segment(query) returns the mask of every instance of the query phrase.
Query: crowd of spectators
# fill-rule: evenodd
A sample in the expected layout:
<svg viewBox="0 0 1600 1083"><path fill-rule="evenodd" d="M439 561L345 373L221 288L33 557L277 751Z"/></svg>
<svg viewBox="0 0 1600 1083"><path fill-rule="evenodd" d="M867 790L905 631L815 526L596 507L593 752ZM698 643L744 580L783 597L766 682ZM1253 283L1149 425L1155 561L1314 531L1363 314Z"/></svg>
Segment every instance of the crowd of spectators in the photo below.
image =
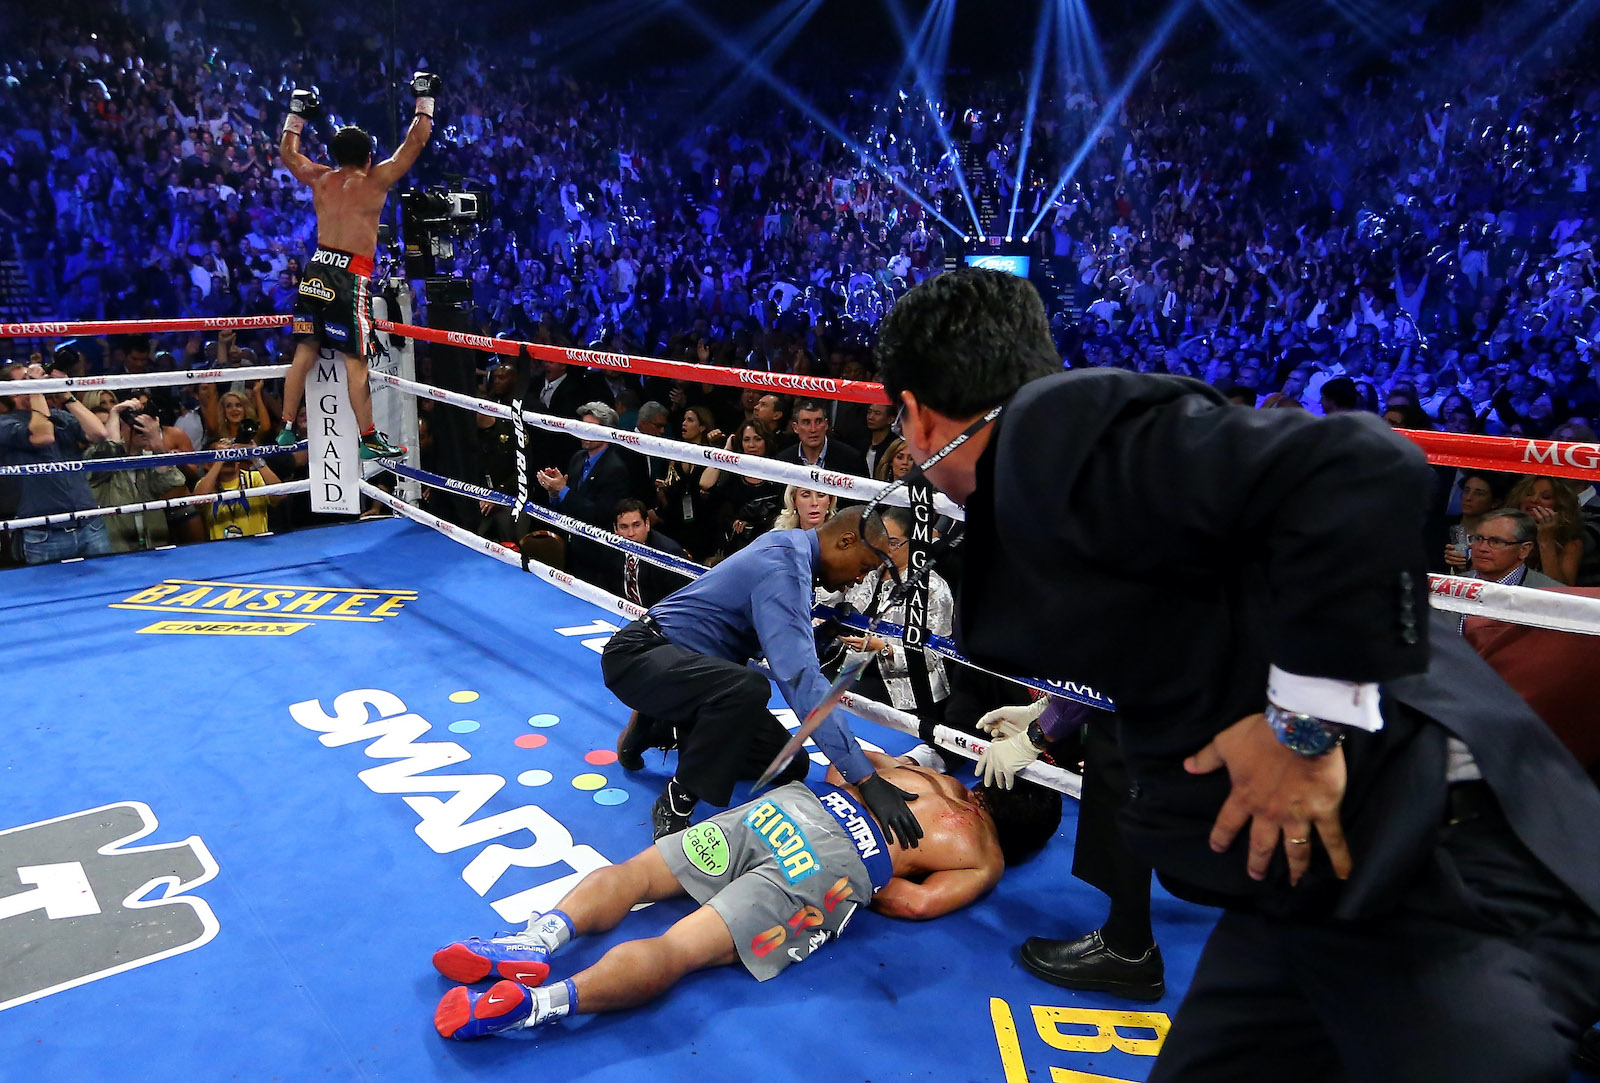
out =
<svg viewBox="0 0 1600 1083"><path fill-rule="evenodd" d="M415 64L444 73L440 129L419 168L420 180L471 184L490 196L492 214L445 266L469 282L468 320L484 332L716 364L870 379L872 330L893 299L957 254L969 215L961 184L1018 216L983 222L985 232L1027 234L1030 253L1068 278L1077 299L1052 311L1065 366L1109 365L1199 377L1246 406L1382 412L1396 426L1593 440L1600 404L1600 298L1588 152L1600 114L1600 82L1568 52L1529 54L1490 24L1449 36L1416 19L1376 51L1351 33L1294 42L1299 82L1171 51L1099 129L1109 93L1086 76L1046 89L1018 178L1027 96L1016 89L952 84L935 108L909 96L821 87L815 98L850 148L797 109L760 98L742 110L713 114L673 91L674 75L576 79L556 68L513 60L521 44L463 38L440 12L418 12L414 35L432 50L391 56L362 14L260 5L249 27L216 20L175 0L134 0L121 10L66 4L15 30L0 48L0 253L21 262L41 317L91 319L288 312L315 229L308 194L279 163L275 140L289 88L317 82L334 123L361 122L384 142L395 129L389 82ZM803 403L548 366L540 408L861 474L901 471L885 410ZM807 497L692 465L630 462L626 498L642 502L655 529L703 561L725 556L784 512L805 518ZM123 439L77 440L83 455L270 441L278 420L273 386L239 385L139 397L155 433L127 405L101 404ZM81 338L55 361L68 372L139 371L286 360L282 334L242 330L237 337ZM234 473L193 468L98 485L97 501L294 479L305 465L281 454ZM111 531L124 548L293 526L306 513L292 500L232 518ZM542 439L539 489L559 507L591 480L576 446ZM475 448L483 477L504 492L512 472L506 424L485 419ZM490 507L480 528L511 541L527 526ZM1444 480L1441 514L1460 515L1463 477ZM504 367L485 373L485 395L510 396ZM610 489L594 517L615 526ZM1053 196L1063 162L1082 164ZM1578 491L1582 521L1593 488Z"/></svg>

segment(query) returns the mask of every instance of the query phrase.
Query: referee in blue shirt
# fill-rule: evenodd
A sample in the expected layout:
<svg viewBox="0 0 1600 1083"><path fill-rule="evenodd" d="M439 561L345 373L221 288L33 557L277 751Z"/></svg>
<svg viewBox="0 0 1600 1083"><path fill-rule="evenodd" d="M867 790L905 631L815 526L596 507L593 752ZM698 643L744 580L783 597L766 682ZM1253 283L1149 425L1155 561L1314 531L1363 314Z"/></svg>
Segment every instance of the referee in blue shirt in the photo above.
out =
<svg viewBox="0 0 1600 1083"><path fill-rule="evenodd" d="M601 662L606 686L637 714L618 744L624 766L637 770L642 749L664 742L662 730L677 729L678 771L651 809L655 838L686 828L698 800L726 807L738 780L756 778L787 742L788 732L767 708L771 692L767 678L746 665L750 659L764 656L787 701L802 719L824 696L830 684L820 672L811 614L816 583L839 591L893 560L887 551L904 537L904 525L893 508L863 520L863 508L846 509L814 531L771 531L651 608L646 616L622 629L608 643ZM904 846L915 846L922 833L906 802L915 798L875 774L838 710L813 735L830 762L858 789L880 823ZM803 754L776 780L780 783L802 779L810 763Z"/></svg>

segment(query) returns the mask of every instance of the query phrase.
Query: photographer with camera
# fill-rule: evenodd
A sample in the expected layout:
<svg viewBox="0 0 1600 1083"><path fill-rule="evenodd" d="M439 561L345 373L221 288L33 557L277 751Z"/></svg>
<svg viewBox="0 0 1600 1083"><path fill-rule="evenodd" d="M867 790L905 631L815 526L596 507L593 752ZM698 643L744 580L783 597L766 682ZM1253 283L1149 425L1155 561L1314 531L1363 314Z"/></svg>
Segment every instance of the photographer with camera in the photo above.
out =
<svg viewBox="0 0 1600 1083"><path fill-rule="evenodd" d="M391 158L372 164L373 138L358 126L341 126L328 142L335 166L314 163L300 151L300 134L323 113L318 89L295 89L279 146L283 163L292 175L312 189L319 240L299 284L292 331L297 346L285 386L280 444L293 443L293 423L303 398L306 378L321 349L330 360L335 353L343 357L348 375L350 404L360 429L362 458L403 455L406 449L392 444L374 428L367 364L375 338L368 281L373 274L379 222L389 191L416 162L431 133L435 98L441 87L439 76L417 71L409 84L416 96L413 119L404 142Z"/></svg>
<svg viewBox="0 0 1600 1083"><path fill-rule="evenodd" d="M279 503L279 497L251 497L244 495L243 490L279 484L280 480L262 458L243 461L234 459L212 462L195 488L195 495L234 491L241 495L204 506L202 512L210 541L260 535L268 532L268 508ZM234 440L221 438L211 442L206 450L220 450L254 445L254 438Z"/></svg>
<svg viewBox="0 0 1600 1083"><path fill-rule="evenodd" d="M84 458L110 458L159 454L179 449L167 447L160 418L154 414L148 399L138 396L125 399L105 412L106 439L91 445L84 453ZM184 472L176 465L137 470L132 469L94 472L88 476L89 486L101 508L148 502L188 494ZM109 517L105 520L112 552L119 553L151 549L168 544L171 540L166 510L158 509Z"/></svg>
<svg viewBox="0 0 1600 1083"><path fill-rule="evenodd" d="M107 433L101 421L70 393L49 396L60 405L48 403L45 395L26 393L24 381L65 376L61 371L47 371L41 364L5 366L4 378L12 383L11 411L0 416L0 464L26 466L80 459L80 445L105 439ZM15 543L18 555L29 565L49 563L71 558L104 555L112 551L103 519L21 529ZM69 472L18 476L19 503L15 514L20 518L89 510L98 506L82 472Z"/></svg>

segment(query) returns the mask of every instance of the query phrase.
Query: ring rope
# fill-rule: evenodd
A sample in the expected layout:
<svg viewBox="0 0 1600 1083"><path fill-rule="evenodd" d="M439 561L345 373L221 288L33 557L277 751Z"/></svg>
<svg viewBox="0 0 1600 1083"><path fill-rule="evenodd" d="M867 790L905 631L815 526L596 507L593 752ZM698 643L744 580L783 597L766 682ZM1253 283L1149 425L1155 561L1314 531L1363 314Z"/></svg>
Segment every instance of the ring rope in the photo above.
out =
<svg viewBox="0 0 1600 1083"><path fill-rule="evenodd" d="M881 384L671 361L585 349L553 346L429 328L385 320L373 320L376 329L425 341L517 357L525 350L534 358L619 372L662 376L732 387L757 387L789 394L868 403L887 403L888 397ZM1520 473L1534 473L1600 483L1600 444L1399 429L1400 433L1421 447L1434 464ZM290 322L289 316L258 316L254 317L0 324L0 337L43 337L194 330L280 327ZM53 393L77 387L143 387L188 382L202 375L198 372L74 378L75 383L61 380L36 381L39 393ZM238 379L238 373L262 373L281 366L256 366L246 369L204 371L224 373L218 379ZM90 382L126 379L126 383Z"/></svg>
<svg viewBox="0 0 1600 1083"><path fill-rule="evenodd" d="M360 485L363 493L406 518L432 528L464 546L489 555L513 567L522 568L525 558L503 546L465 530L403 501L364 480ZM633 620L645 614L646 609L530 558L526 561L528 570L543 577L567 594ZM842 701L847 709L865 719L914 737L919 735L919 723L913 715L849 692ZM1081 776L1053 765L1036 761L1018 772L1019 776L1076 797L1081 793ZM939 746L975 761L988 746L984 740L938 725L933 733Z"/></svg>
<svg viewBox="0 0 1600 1083"><path fill-rule="evenodd" d="M1430 573L1430 602L1435 609L1471 616L1480 616L1512 623L1589 635L1600 635L1600 598L1564 593L1559 590L1506 585L1479 579Z"/></svg>
<svg viewBox="0 0 1600 1083"><path fill-rule="evenodd" d="M54 394L82 389L103 390L173 386L188 384L262 380L282 378L291 370L289 364L138 373L40 379L26 382L27 394Z"/></svg>
<svg viewBox="0 0 1600 1083"><path fill-rule="evenodd" d="M775 461L768 458L712 449L676 441L523 411L523 420L538 427L642 450L653 449L659 456L677 460L701 458L714 465L768 480L780 481L862 500L888 488L885 483ZM1600 634L1600 601L1541 589L1488 583L1482 580L1433 575L1429 585L1442 582L1447 586L1434 586L1429 598L1437 608L1565 631ZM514 411L509 407L375 371L372 378L396 388L484 414L513 420ZM1077 699L1067 687L1051 685L1047 691ZM897 490L888 497L890 503L903 503L905 494ZM1094 692L1098 698L1080 700L1101 707L1109 701ZM939 508L961 509L941 496ZM1032 679L1010 678L1030 683Z"/></svg>
<svg viewBox="0 0 1600 1083"><path fill-rule="evenodd" d="M892 488L888 483L721 449L555 417L526 410L521 415L523 421L538 428L618 445L679 461L698 459L718 468L731 468L742 474L860 500L868 500ZM371 381L490 416L516 421L514 410L506 405L453 392L381 372L371 372ZM956 519L964 519L964 510L943 494L936 495L935 510ZM888 502L909 507L909 497L899 488L888 495Z"/></svg>
<svg viewBox="0 0 1600 1083"><path fill-rule="evenodd" d="M604 529L558 513L532 502L525 502L520 512L550 525L576 533L614 549L631 554L658 567L694 578L704 574L709 568L690 560L670 555L629 540ZM948 637L930 633L925 644L933 652L960 664L1026 687L1102 709L1115 710L1110 697L1075 682L1050 681L994 672L965 658ZM398 475L416 480L429 487L471 496L517 511L516 498L484 487L458 481L385 458L376 461ZM833 606L819 605L813 607L813 615L861 631L868 630L868 623L862 615L843 611ZM879 621L875 631L891 638L905 640L903 625Z"/></svg>
<svg viewBox="0 0 1600 1083"><path fill-rule="evenodd" d="M186 452L166 452L158 454L71 460L59 460L17 465L0 466L0 476L27 476L158 468L166 466L188 465L224 461L245 461L266 457L261 452L265 451L270 455L289 454L308 450L308 441L300 441L293 445L251 445Z"/></svg>
<svg viewBox="0 0 1600 1083"><path fill-rule="evenodd" d="M308 491L311 487L311 480L301 480L239 490L228 490L207 494L194 494L139 503L50 514L26 518L0 521L0 532L60 525L114 515L156 511L177 507L194 506L259 496L271 497Z"/></svg>

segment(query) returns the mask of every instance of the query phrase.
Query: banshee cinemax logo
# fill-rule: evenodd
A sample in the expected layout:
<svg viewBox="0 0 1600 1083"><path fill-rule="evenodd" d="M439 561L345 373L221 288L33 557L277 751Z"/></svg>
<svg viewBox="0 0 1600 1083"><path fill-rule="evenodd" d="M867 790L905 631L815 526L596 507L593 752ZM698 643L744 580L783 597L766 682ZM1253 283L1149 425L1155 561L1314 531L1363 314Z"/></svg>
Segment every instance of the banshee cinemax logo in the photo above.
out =
<svg viewBox="0 0 1600 1083"><path fill-rule="evenodd" d="M219 865L197 835L174 843L132 846L158 828L157 817L144 802L127 801L0 831L0 1010L201 947L215 937L220 926L207 901L185 893L213 879Z"/></svg>

